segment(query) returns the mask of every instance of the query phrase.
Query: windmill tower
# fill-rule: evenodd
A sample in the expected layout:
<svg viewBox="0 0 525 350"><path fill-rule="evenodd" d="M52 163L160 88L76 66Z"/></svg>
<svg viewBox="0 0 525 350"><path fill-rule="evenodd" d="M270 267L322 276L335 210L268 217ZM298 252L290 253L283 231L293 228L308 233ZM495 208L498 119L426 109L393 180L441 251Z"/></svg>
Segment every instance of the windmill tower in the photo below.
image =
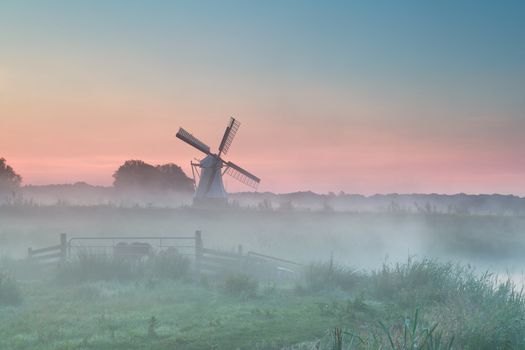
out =
<svg viewBox="0 0 525 350"><path fill-rule="evenodd" d="M224 160L221 156L227 154L228 151L241 123L233 118L231 118L218 149L218 154L215 154L210 151L210 147L182 128L181 127L175 136L207 155L197 163L191 162L192 169L194 180L197 180L195 174L198 176L198 182L195 193L194 202L195 205L223 205L227 203L227 195L222 178L224 174L228 174L237 180L255 189L260 182L259 178L232 162Z"/></svg>

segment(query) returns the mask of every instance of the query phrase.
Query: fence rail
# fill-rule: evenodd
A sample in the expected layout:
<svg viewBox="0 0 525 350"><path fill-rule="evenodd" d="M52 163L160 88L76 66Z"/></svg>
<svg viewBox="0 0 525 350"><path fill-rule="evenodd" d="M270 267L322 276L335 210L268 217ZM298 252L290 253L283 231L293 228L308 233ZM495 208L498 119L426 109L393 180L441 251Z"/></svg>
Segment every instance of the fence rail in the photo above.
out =
<svg viewBox="0 0 525 350"><path fill-rule="evenodd" d="M259 257L265 259L267 259L275 261L293 265L298 266L302 266L302 264L289 260L271 256L264 254L258 253L251 251L250 251L246 254L249 256Z"/></svg>
<svg viewBox="0 0 525 350"><path fill-rule="evenodd" d="M52 246L44 248L37 249L31 250L32 254L33 255L59 250L63 249L62 248L62 247L59 243L59 245Z"/></svg>
<svg viewBox="0 0 525 350"><path fill-rule="evenodd" d="M36 249L28 248L28 259L41 263L56 263L74 256L74 250L89 249L92 254L102 250L101 254L108 254L109 249L114 256L119 256L126 259L138 255L144 256L146 251L150 248L155 247L161 250L173 248L177 249L186 249L186 252L177 251L178 254L187 255L193 258L195 272L199 274L203 273L208 274L243 273L250 274L264 278L282 278L283 274L290 276L296 274L302 265L294 261L252 251L243 254L243 245L238 245L237 252L228 252L204 247L201 231L195 231L194 236L114 236L92 237L72 237L68 240L66 234L60 234L60 244Z"/></svg>
<svg viewBox="0 0 525 350"><path fill-rule="evenodd" d="M36 249L28 248L28 259L38 261L41 263L56 263L66 258L67 256L67 235L63 232L60 236L60 244L52 246Z"/></svg>

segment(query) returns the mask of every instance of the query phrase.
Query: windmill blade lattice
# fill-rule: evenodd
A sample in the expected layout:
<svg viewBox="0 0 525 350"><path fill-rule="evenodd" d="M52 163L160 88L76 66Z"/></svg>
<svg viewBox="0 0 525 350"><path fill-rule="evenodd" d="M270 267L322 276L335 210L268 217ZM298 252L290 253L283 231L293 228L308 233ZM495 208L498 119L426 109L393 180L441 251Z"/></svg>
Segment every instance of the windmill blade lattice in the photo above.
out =
<svg viewBox="0 0 525 350"><path fill-rule="evenodd" d="M198 139L190 133L182 128L180 128L176 135L176 137L182 140L203 152L204 153L209 155L211 154L210 149L210 147L203 142Z"/></svg>
<svg viewBox="0 0 525 350"><path fill-rule="evenodd" d="M240 167L231 162L226 162L227 168L226 173L231 176L235 179L255 189L257 189L260 182L259 178Z"/></svg>
<svg viewBox="0 0 525 350"><path fill-rule="evenodd" d="M236 134L240 126L240 122L233 118L232 119L231 117L230 122L225 131L223 138L219 147L219 153L227 154L227 153Z"/></svg>

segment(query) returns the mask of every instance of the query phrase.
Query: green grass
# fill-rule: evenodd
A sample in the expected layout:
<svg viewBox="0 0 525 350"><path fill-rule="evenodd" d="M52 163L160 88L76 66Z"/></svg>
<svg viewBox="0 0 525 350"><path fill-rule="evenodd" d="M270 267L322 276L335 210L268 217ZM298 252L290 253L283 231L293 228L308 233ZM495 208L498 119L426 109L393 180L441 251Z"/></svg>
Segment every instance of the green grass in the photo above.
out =
<svg viewBox="0 0 525 350"><path fill-rule="evenodd" d="M175 349L179 350L216 349L233 350L274 349L311 349L318 345L321 350L342 350L357 349L380 350L521 349L525 348L525 298L511 283L498 284L490 274L479 275L470 269L455 265L428 260L409 260L406 264L386 265L377 271L355 274L355 270L330 263L313 265L318 273L333 274L312 284L307 283L312 267L305 272L301 294L293 287L278 286L265 289L248 276L234 275L220 279L209 279L205 284L199 279L157 277L155 284L144 274L133 275L126 279L118 278L118 274L98 279L89 274L70 283L57 283L56 277L18 281L23 302L15 306L0 306L0 349Z"/></svg>
<svg viewBox="0 0 525 350"><path fill-rule="evenodd" d="M0 314L0 349L58 349L81 348L108 349L210 349L216 346L220 349L253 349L255 344L279 340L286 344L299 342L321 335L324 330L319 324L327 324L326 317L320 314L314 300L296 299L292 293L254 299L247 302L240 298L230 296L217 289L205 289L199 286L169 281L164 282L152 289L141 283L100 282L83 284L75 287L59 288L46 282L29 282L22 285L26 300L23 305ZM157 320L156 337L151 337L149 330L152 316ZM289 323L291 319L296 320L292 331Z"/></svg>

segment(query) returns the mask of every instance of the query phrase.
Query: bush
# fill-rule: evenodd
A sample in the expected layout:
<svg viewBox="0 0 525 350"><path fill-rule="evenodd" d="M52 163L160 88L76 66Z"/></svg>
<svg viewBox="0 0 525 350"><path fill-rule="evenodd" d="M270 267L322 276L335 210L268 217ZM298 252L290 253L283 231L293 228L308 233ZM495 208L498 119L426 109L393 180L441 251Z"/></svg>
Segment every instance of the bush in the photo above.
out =
<svg viewBox="0 0 525 350"><path fill-rule="evenodd" d="M58 272L58 279L63 282L77 282L88 281L111 280L118 280L122 281L136 279L144 276L143 267L139 263L124 259L115 258L111 256L103 254L94 254L87 252L82 252L75 258L62 263L59 267Z"/></svg>
<svg viewBox="0 0 525 350"><path fill-rule="evenodd" d="M335 264L331 261L326 263L318 263L309 265L304 272L305 290L316 292L323 290L338 288L345 291L349 291L356 287L363 277L363 275L352 269L340 264Z"/></svg>
<svg viewBox="0 0 525 350"><path fill-rule="evenodd" d="M224 282L224 289L227 294L238 297L245 297L252 298L256 296L258 288L258 281L254 280L248 276L243 274L229 275Z"/></svg>
<svg viewBox="0 0 525 350"><path fill-rule="evenodd" d="M73 282L109 280L127 281L141 279L150 276L162 278L178 279L188 276L190 271L190 260L174 251L166 250L146 260L127 259L104 254L95 254L88 252L82 252L75 258L62 263L59 267L58 272L58 280L65 282Z"/></svg>
<svg viewBox="0 0 525 350"><path fill-rule="evenodd" d="M21 292L14 278L8 274L4 272L0 271L0 305L14 305L19 303L22 301L22 297Z"/></svg>
<svg viewBox="0 0 525 350"><path fill-rule="evenodd" d="M167 250L162 252L161 252L152 258L148 265L150 265L151 271L154 276L161 278L169 278L174 280L188 277L190 273L190 259L184 256L173 250Z"/></svg>

